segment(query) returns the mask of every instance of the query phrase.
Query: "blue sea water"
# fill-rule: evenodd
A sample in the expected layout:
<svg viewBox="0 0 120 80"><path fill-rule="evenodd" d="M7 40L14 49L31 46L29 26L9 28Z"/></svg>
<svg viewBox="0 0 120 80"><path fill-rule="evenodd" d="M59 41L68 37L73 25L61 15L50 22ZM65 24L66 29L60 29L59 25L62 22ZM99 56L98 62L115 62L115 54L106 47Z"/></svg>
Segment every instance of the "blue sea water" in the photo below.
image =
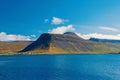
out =
<svg viewBox="0 0 120 80"><path fill-rule="evenodd" d="M95 55L90 55L84 54L86 55L25 55L7 56L0 56L0 80L120 80L120 55L118 54L113 54Z"/></svg>

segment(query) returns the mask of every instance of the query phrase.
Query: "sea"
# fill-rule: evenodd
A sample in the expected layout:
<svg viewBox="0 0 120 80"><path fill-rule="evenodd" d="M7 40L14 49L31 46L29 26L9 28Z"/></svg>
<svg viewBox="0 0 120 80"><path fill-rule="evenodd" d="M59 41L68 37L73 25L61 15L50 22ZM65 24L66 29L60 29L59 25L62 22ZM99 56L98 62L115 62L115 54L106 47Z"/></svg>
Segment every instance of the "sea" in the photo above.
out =
<svg viewBox="0 0 120 80"><path fill-rule="evenodd" d="M71 54L67 55L23 55L5 56L0 56L0 80L120 80L120 55L118 54Z"/></svg>

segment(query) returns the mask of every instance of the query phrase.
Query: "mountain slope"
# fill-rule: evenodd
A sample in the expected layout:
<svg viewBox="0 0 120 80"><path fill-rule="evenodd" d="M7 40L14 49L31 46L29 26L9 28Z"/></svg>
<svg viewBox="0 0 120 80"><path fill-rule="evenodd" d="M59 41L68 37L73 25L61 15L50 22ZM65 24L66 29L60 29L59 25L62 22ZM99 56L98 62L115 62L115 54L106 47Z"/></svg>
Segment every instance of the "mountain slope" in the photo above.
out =
<svg viewBox="0 0 120 80"><path fill-rule="evenodd" d="M87 40L85 40L81 38L74 33L70 32L68 32L64 34L53 34L45 33L41 35L38 39L29 45L24 49L21 51L20 52L38 53L53 53L51 54L56 53L103 53L114 52L118 52L120 51L119 48L113 46L107 45L100 43L94 42Z"/></svg>
<svg viewBox="0 0 120 80"><path fill-rule="evenodd" d="M0 42L0 54L13 54L23 49L28 45L33 42L29 41L14 41L12 42Z"/></svg>
<svg viewBox="0 0 120 80"><path fill-rule="evenodd" d="M115 40L103 39L93 38L88 39L91 41L104 43L107 44L115 46L120 48L120 40Z"/></svg>

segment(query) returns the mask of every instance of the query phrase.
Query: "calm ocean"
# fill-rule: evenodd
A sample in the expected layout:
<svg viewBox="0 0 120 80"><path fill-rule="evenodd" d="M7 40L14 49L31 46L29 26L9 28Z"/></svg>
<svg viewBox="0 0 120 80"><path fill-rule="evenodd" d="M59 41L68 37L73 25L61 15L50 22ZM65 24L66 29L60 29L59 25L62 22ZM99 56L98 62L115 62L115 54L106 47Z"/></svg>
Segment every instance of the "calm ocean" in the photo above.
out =
<svg viewBox="0 0 120 80"><path fill-rule="evenodd" d="M82 55L76 55L72 54L74 55L28 55L6 56L0 56L0 80L120 80L120 55L118 54L112 54L94 55L86 55L88 54Z"/></svg>

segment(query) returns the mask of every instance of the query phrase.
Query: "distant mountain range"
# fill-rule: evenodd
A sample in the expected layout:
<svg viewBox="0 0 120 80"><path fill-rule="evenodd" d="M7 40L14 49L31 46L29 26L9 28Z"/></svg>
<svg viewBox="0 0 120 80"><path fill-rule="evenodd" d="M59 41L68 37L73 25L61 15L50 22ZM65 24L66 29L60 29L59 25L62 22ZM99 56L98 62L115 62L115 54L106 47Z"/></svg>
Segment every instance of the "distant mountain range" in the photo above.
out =
<svg viewBox="0 0 120 80"><path fill-rule="evenodd" d="M94 54L99 53L112 53L116 52L114 53L120 52L120 45L118 45L120 41L118 40L105 40L92 38L89 40L85 40L81 38L74 33L70 32L67 32L63 34L53 34L45 33L40 36L36 41L21 41L5 42L0 42L0 55L7 54L11 55L14 54L18 53L23 54L74 54L76 53L81 54L90 53ZM116 45L117 43L117 47Z"/></svg>
<svg viewBox="0 0 120 80"><path fill-rule="evenodd" d="M107 53L118 52L120 51L119 48L113 45L109 45L101 43L95 42L89 40L85 40L81 38L74 33L70 32L66 32L68 33L60 34L53 34L45 33L43 34L35 41L19 52L35 53L40 53L55 54L59 54L63 53L61 54L70 53Z"/></svg>
<svg viewBox="0 0 120 80"><path fill-rule="evenodd" d="M120 47L120 40L115 40L107 39L103 39L93 38L88 39L91 41L103 43L116 46L119 47Z"/></svg>
<svg viewBox="0 0 120 80"><path fill-rule="evenodd" d="M120 40L116 40L104 39L92 38L89 39L89 40L97 42L110 43L120 43Z"/></svg>

